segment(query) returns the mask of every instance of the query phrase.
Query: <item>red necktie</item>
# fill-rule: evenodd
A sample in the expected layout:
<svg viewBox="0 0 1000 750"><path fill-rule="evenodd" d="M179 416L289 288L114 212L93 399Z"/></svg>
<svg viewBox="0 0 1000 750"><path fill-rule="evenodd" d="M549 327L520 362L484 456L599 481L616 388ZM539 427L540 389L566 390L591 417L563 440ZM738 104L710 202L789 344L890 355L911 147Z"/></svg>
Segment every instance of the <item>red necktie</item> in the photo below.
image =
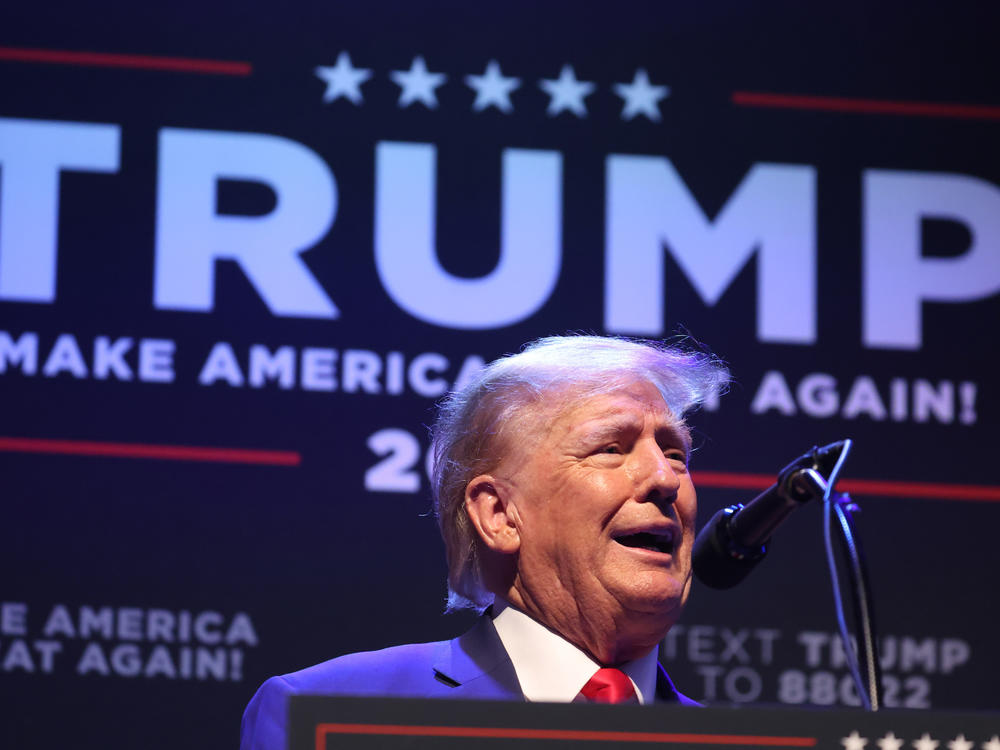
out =
<svg viewBox="0 0 1000 750"><path fill-rule="evenodd" d="M612 703L616 704L630 702L634 703L638 701L633 685L629 677L619 669L611 668L603 668L598 670L584 686L579 693L590 702L597 703Z"/></svg>

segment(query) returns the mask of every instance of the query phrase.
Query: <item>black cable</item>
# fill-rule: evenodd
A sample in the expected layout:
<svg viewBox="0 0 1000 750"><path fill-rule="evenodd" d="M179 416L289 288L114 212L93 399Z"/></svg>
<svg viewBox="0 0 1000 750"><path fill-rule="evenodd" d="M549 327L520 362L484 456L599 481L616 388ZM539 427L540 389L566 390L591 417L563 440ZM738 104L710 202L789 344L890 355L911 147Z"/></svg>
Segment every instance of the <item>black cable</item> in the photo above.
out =
<svg viewBox="0 0 1000 750"><path fill-rule="evenodd" d="M846 566L850 577L851 589L854 596L854 614L867 687L867 708L871 711L878 711L882 705L881 668L878 651L870 582L862 549L855 540L857 536L849 497L840 494L832 504L839 520L839 528L845 556L850 564Z"/></svg>
<svg viewBox="0 0 1000 750"><path fill-rule="evenodd" d="M835 466L823 484L823 538L834 603L836 620L849 672L854 683L857 694L863 708L868 711L873 710L869 698L868 691L858 663L857 655L849 634L844 612L843 595L832 540L832 531L833 527L832 510L837 503L833 490L841 469L853 443L849 439L844 441L844 446Z"/></svg>

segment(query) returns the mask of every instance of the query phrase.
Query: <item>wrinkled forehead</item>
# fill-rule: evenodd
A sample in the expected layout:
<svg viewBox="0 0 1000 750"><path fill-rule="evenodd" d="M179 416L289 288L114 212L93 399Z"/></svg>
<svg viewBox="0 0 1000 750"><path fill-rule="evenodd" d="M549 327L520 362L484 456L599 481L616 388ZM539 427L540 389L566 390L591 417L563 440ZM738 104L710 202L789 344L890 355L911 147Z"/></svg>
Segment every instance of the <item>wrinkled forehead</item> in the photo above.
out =
<svg viewBox="0 0 1000 750"><path fill-rule="evenodd" d="M527 444L535 444L549 437L583 430L599 428L602 423L619 423L638 413L649 414L666 428L676 432L688 449L690 444L688 428L682 416L676 414L670 409L662 389L654 382L632 377L593 382L558 384L542 390L510 414L504 430L505 438L502 442L505 452Z"/></svg>
<svg viewBox="0 0 1000 750"><path fill-rule="evenodd" d="M556 412L554 422L561 423L566 430L571 432L586 431L604 424L627 424L635 420L651 419L657 429L664 429L686 434L683 418L676 416L670 409L663 394L655 383L643 380L634 380L614 387L602 388L596 391L570 391L562 396L560 408Z"/></svg>

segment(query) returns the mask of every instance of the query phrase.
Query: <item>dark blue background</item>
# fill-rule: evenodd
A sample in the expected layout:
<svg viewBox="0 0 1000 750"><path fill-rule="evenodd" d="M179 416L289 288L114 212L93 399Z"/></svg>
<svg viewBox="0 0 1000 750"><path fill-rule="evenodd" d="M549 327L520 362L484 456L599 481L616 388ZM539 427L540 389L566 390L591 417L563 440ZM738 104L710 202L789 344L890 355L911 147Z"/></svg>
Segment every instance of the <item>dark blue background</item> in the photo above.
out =
<svg viewBox="0 0 1000 750"><path fill-rule="evenodd" d="M261 643L246 650L242 680L231 682L80 676L64 666L51 675L0 672L9 745L41 748L72 739L84 747L220 746L234 741L240 713L259 681L345 652L453 635L468 625L468 616L442 617L445 565L424 482L420 494L376 493L364 489L363 472L377 460L364 441L381 427L404 427L425 443L433 400L417 397L198 386L196 376L213 343L315 346L444 353L456 367L468 353L491 359L543 334L603 330L604 161L609 152L667 156L708 215L714 216L754 162L809 164L817 169L818 342L810 346L760 343L755 330L755 261L751 261L715 307L707 307L667 255L665 331L688 330L730 363L737 383L718 412L697 415L697 470L771 473L810 446L850 436L857 442L844 477L995 486L998 296L960 304L924 304L924 347L913 352L865 349L861 343L861 174L874 168L960 173L999 183L998 121L742 108L731 103L734 90L996 106L996 12L986 4L848 3L822 9L803 3L436 4L371 3L362 8L203 3L9 6L0 11L0 46L249 61L254 73L245 78L0 61L0 116L121 124L121 165L116 175L62 173L57 301L51 305L0 302L0 330L38 332L44 352L60 332L74 333L84 350L95 335L168 338L178 342L173 384L28 377L10 369L0 380L0 433L6 436L292 450L303 455L299 468L2 453L1 601L27 603L34 618L60 603L249 613ZM336 322L275 317L234 264L219 263L213 313L154 310L152 298L157 133L165 127L277 134L318 152L336 176L340 194L336 223L304 260L343 313ZM553 149L563 153L563 267L555 292L540 311L521 323L492 331L457 331L424 324L397 308L378 282L372 254L374 145L385 140L428 142L438 146L438 243L441 262L456 275L485 275L497 260L501 148ZM972 645L973 661L952 675L931 675L934 708L994 709L997 705L995 503L854 495L860 501L881 631L918 638L960 638ZM858 375L977 382L975 425L753 415L748 407L766 370L780 370L792 383L809 372L831 372L845 388ZM739 589L722 594L696 586L684 621L727 627L779 627L786 631L834 629L816 506L789 520L765 565ZM471 111L472 91L460 81L494 58L521 82L511 115ZM549 97L534 83L572 62L578 78L599 82L586 118L544 116ZM663 122L623 121L610 84L629 80L638 66L672 91L660 104ZM450 78L438 91L439 109L399 108L388 70L405 70L417 54ZM312 68L333 63L341 49L376 75L363 86L364 104L320 101L324 87ZM969 240L960 228L926 226L925 253L960 254ZM701 488L699 521L753 491ZM268 211L268 195L237 187L222 199L243 210ZM699 698L696 665L680 658L670 669L681 688ZM788 650L761 674L803 667Z"/></svg>

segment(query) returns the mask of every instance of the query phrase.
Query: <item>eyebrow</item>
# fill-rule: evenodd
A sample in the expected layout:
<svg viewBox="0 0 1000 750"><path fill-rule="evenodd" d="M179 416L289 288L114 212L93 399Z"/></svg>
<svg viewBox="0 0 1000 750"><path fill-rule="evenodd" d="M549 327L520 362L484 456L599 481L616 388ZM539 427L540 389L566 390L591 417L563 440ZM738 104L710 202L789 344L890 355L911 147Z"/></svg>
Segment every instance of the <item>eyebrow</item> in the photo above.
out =
<svg viewBox="0 0 1000 750"><path fill-rule="evenodd" d="M641 431L641 422L628 414L611 413L604 416L596 417L576 426L570 433L571 438L578 439L588 442L598 442L617 437L623 433ZM666 435L676 439L686 452L690 452L691 446L690 438L684 421L676 419L671 415L667 422L656 429L654 435L657 440L662 441Z"/></svg>
<svg viewBox="0 0 1000 750"><path fill-rule="evenodd" d="M615 436L623 432L641 430L641 425L639 420L628 414L610 412L610 413L590 419L575 426L571 431L571 435L590 439L594 439Z"/></svg>
<svg viewBox="0 0 1000 750"><path fill-rule="evenodd" d="M682 420L674 420L671 424L662 430L657 430L657 437L664 433L669 434L677 440L687 455L691 453L692 447L692 443L689 430L686 423Z"/></svg>

